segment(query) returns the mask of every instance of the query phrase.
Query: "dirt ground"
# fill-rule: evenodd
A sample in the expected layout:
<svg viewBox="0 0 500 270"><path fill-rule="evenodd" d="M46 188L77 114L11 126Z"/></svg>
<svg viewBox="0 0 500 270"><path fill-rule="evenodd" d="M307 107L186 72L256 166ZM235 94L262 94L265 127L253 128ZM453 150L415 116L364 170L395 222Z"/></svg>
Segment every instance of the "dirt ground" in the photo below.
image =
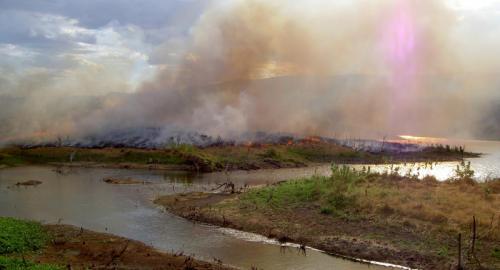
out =
<svg viewBox="0 0 500 270"><path fill-rule="evenodd" d="M126 185L141 184L145 184L146 182L129 179L110 178L105 178L104 180L103 178L103 182L110 184L117 184Z"/></svg>
<svg viewBox="0 0 500 270"><path fill-rule="evenodd" d="M449 269L456 266L456 261L448 258L439 258L424 251L417 253L400 248L387 241L374 238L370 239L364 236L376 234L385 229L380 224L374 225L364 221L353 221L333 220L318 213L317 209L299 209L293 213L285 213L281 216L267 217L259 214L243 215L234 203L238 198L238 194L213 194L193 193L186 195L168 195L160 197L154 201L155 204L163 206L170 212L186 219L235 229L259 234L268 237L276 239L282 242L290 242L313 247L328 252L351 257L394 264L419 269ZM410 232L405 232L393 237L407 241L419 241L420 236ZM284 219L289 221L286 225L282 224Z"/></svg>
<svg viewBox="0 0 500 270"><path fill-rule="evenodd" d="M67 267L67 269L135 269L139 270L170 269L208 269L219 270L234 269L217 263L201 261L188 254L184 254L180 251L174 254L159 250L151 246L141 242L110 234L104 233L100 233L68 225L58 224L54 225L44 225L52 239L47 243L47 247L28 256L28 258L38 263L51 264L55 264Z"/></svg>
<svg viewBox="0 0 500 270"><path fill-rule="evenodd" d="M128 162L126 163L108 163L98 162L82 161L84 162L60 163L56 162L52 162L48 163L48 164L63 168L68 167L76 167L99 168L105 168L128 169L136 169L157 170L163 170L186 171L196 171L195 165L180 165L158 164L140 164Z"/></svg>

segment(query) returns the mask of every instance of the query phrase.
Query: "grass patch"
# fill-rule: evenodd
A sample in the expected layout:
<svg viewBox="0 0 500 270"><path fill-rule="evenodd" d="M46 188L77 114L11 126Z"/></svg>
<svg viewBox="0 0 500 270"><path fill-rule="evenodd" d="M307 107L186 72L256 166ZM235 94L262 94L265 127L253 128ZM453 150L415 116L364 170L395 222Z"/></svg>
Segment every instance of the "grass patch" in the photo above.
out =
<svg viewBox="0 0 500 270"><path fill-rule="evenodd" d="M295 207L301 204L313 201L319 196L319 189L318 184L321 180L320 176L307 179L298 179L294 181L288 181L277 187L270 187L249 191L241 196L244 197L247 204L263 207L277 208L286 207Z"/></svg>
<svg viewBox="0 0 500 270"><path fill-rule="evenodd" d="M23 252L30 252L36 250L45 246L45 242L49 239L48 235L44 231L40 223L33 221L22 220L11 218L0 218L0 254L7 254Z"/></svg>
<svg viewBox="0 0 500 270"><path fill-rule="evenodd" d="M155 163L164 164L185 164L186 160L183 158L184 150L153 150L108 148L102 149L91 149L64 147L46 147L30 149L22 149L18 147L12 147L5 149L0 152L0 163L11 166L17 164L34 164L57 163L66 163L70 162L70 155L75 152L72 162L89 162L112 163L122 163L127 162L139 164Z"/></svg>
<svg viewBox="0 0 500 270"><path fill-rule="evenodd" d="M457 250L449 247L455 247L458 234L470 235L473 215L476 219L477 234L481 236L482 243L476 242L476 255L484 260L500 259L500 249L496 247L500 238L499 223L497 211L500 207L500 178L483 183L479 183L474 179L469 164L462 163L458 166L453 177L446 181L438 181L434 178L428 177L421 180L412 176L394 176L394 172L373 173L368 170L355 170L345 165L340 166L333 164L331 177L316 176L288 181L277 186L271 186L256 190L250 190L241 195L236 205L244 215L258 214L277 224L281 220L286 220L290 225L285 227L284 234L288 235L296 233L302 237L321 236L349 233L366 238L380 238L416 253L427 253L438 260L455 257ZM357 226L363 227L360 231L356 231ZM301 229L294 230L294 226Z"/></svg>
<svg viewBox="0 0 500 270"><path fill-rule="evenodd" d="M9 258L0 256L0 269L19 270L61 270L66 268L55 265L43 264L38 264L32 261L27 259L23 260L18 258Z"/></svg>
<svg viewBox="0 0 500 270"><path fill-rule="evenodd" d="M45 247L45 242L49 240L50 238L39 222L2 217L0 217L0 254L5 255L20 253L24 256L26 254ZM38 264L27 259L13 258L2 256L0 256L0 269L39 270L53 270L64 269L64 267L60 267L56 265L46 265Z"/></svg>

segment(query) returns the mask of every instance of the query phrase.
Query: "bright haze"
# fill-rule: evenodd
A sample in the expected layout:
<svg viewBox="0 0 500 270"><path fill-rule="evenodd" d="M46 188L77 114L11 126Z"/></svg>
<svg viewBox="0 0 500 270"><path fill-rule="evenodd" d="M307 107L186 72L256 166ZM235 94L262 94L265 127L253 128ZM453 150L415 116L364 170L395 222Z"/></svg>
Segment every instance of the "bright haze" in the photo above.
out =
<svg viewBox="0 0 500 270"><path fill-rule="evenodd" d="M6 142L16 138L33 138L40 134L76 138L95 135L112 130L128 130L147 127L193 131L213 136L223 136L242 131L271 131L326 136L352 136L357 138L374 139L401 134L419 136L488 139L500 140L500 0L461 0L439 1L384 0L300 1L229 0L219 1L200 0L142 1L137 0L77 1L53 0L1 0L0 5L0 141Z"/></svg>

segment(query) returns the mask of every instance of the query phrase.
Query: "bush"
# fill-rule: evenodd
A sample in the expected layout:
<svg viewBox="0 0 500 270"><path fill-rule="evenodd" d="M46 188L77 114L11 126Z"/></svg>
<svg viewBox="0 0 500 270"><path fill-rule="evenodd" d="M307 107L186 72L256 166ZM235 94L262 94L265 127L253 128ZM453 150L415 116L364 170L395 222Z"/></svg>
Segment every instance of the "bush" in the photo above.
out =
<svg viewBox="0 0 500 270"><path fill-rule="evenodd" d="M333 192L326 196L326 202L333 205L336 209L345 209L347 208L356 206L358 197L354 194L348 194L345 192Z"/></svg>
<svg viewBox="0 0 500 270"><path fill-rule="evenodd" d="M332 214L336 212L336 208L332 206L327 206L329 207L325 207L321 208L319 212L322 214Z"/></svg>
<svg viewBox="0 0 500 270"><path fill-rule="evenodd" d="M457 167L455 170L455 180L461 180L467 178L473 179L475 172L475 171L470 168L471 166L471 162L469 161L466 165L463 159L460 165L457 165Z"/></svg>
<svg viewBox="0 0 500 270"><path fill-rule="evenodd" d="M268 149L265 153L265 156L269 158L275 158L279 156L279 155L275 149L273 148Z"/></svg>

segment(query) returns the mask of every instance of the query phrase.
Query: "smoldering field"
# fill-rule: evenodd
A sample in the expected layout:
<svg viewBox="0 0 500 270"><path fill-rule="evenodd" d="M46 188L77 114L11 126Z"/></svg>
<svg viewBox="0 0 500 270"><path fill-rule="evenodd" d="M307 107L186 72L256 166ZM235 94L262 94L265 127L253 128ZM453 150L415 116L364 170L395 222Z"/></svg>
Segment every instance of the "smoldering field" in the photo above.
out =
<svg viewBox="0 0 500 270"><path fill-rule="evenodd" d="M381 139L386 135L408 134L418 136L466 138L500 140L500 113L497 106L500 102L500 56L495 41L489 39L491 33L473 28L474 22L465 23L460 19L464 14L440 1L355 1L337 4L320 1L307 4L287 1L239 1L210 1L186 35L169 37L149 50L148 63L156 68L156 74L132 89L126 89L123 82L130 80L130 72L110 72L107 58L93 60L101 69L79 70L84 74L77 80L62 80L60 75L27 73L20 80L2 84L0 100L0 146L16 142L65 139L85 141L107 134L126 136L131 129L158 128L155 143L168 142L169 138L183 132L191 132L229 139L236 134L254 134L259 131L332 137L349 136L368 139ZM250 136L246 138L237 137L243 142L256 139Z"/></svg>

